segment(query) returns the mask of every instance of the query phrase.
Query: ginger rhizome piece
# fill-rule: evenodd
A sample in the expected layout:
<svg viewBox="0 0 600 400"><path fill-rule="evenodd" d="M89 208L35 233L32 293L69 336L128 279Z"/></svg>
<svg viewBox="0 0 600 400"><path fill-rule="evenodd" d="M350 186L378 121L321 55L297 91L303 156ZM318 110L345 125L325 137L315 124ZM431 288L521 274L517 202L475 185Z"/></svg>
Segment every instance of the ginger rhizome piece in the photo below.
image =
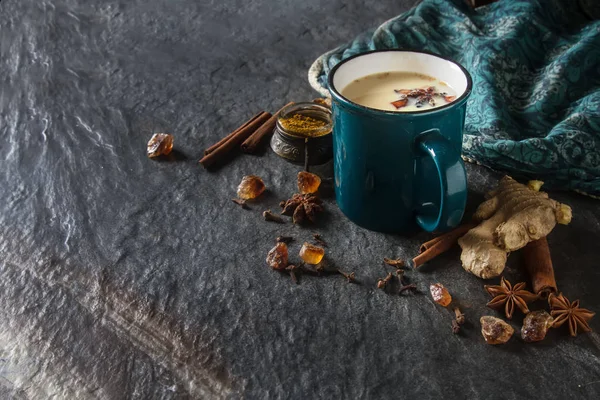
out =
<svg viewBox="0 0 600 400"><path fill-rule="evenodd" d="M464 269L479 277L486 279L499 276L504 270L508 253L520 249L532 241L537 240L548 235L557 223L568 224L571 220L571 208L554 200L550 199L546 193L533 190L539 188L541 184L532 185L533 189L516 181L510 177L506 176L500 180L497 188L487 195L488 199L479 206L472 218L480 224L466 233L458 242L462 249L461 259Z"/></svg>

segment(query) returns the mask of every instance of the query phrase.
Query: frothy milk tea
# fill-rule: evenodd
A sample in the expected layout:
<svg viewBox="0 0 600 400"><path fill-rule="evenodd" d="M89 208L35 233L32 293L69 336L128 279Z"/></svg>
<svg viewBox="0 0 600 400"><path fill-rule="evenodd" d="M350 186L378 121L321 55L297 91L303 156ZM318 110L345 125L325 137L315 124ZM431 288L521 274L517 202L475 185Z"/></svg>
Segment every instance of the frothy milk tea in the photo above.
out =
<svg viewBox="0 0 600 400"><path fill-rule="evenodd" d="M430 76L412 72L395 71L374 74L359 78L348 84L341 92L343 96L354 102L368 107L382 110L404 112L425 110L442 106L456 100L456 91L446 83Z"/></svg>

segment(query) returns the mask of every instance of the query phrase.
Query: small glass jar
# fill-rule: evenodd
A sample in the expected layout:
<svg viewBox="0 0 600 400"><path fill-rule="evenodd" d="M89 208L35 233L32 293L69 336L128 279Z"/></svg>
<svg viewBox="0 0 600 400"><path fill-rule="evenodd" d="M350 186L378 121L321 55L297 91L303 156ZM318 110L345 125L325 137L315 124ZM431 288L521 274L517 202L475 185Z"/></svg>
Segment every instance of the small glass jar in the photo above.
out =
<svg viewBox="0 0 600 400"><path fill-rule="evenodd" d="M333 155L331 110L327 107L313 103L306 102L292 104L284 108L278 116L276 126L271 141L271 147L276 154L290 162L300 165L321 165L332 159Z"/></svg>

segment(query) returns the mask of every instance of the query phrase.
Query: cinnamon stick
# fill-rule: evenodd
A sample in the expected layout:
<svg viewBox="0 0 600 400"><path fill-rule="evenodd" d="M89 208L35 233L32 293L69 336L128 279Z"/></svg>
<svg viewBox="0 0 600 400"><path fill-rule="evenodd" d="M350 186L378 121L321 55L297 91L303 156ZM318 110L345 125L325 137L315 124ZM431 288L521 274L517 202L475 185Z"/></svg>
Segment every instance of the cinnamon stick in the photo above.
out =
<svg viewBox="0 0 600 400"><path fill-rule="evenodd" d="M272 134L276 124L277 119L280 113L284 108L294 104L294 102L290 102L280 109L274 114L259 128L242 143L241 148L244 153L252 154L256 152L264 138L269 135Z"/></svg>
<svg viewBox="0 0 600 400"><path fill-rule="evenodd" d="M216 149L220 147L232 137L236 135L240 130L245 128L251 123L265 113L264 111L260 111L250 119L216 143L211 146L204 151L204 155L207 155L211 153Z"/></svg>
<svg viewBox="0 0 600 400"><path fill-rule="evenodd" d="M549 246L546 237L529 243L523 248L523 260L526 269L529 273L534 293L539 295L544 299L551 293L557 293L558 289L556 284Z"/></svg>
<svg viewBox="0 0 600 400"><path fill-rule="evenodd" d="M247 138L270 118L271 118L271 114L264 111L261 115L245 124L220 141L214 149L208 154L205 155L199 162L206 168L223 159L239 144Z"/></svg>
<svg viewBox="0 0 600 400"><path fill-rule="evenodd" d="M425 243L420 246L420 254L413 259L414 268L417 268L450 249L453 245L457 243L458 239L471 229L478 225L476 222L468 222L459 226L453 230L439 236Z"/></svg>

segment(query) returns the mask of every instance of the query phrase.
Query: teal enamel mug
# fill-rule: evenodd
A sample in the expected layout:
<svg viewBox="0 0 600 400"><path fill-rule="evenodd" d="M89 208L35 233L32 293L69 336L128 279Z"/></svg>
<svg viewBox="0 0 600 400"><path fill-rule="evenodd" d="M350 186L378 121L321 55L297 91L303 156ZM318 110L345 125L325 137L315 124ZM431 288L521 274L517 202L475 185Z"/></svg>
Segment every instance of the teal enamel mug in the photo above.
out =
<svg viewBox="0 0 600 400"><path fill-rule="evenodd" d="M351 221L370 230L394 233L406 233L421 228L427 231L442 231L458 226L464 213L467 195L467 184L465 168L461 156L462 140L467 101L472 89L472 80L466 69L454 61L427 52L398 50L377 50L356 55L340 62L329 72L328 83L332 99L334 166L336 200L341 210ZM355 80L389 72L415 73L436 78L453 89L456 96L454 100L434 108L402 112L385 110L362 105L344 96L344 89Z"/></svg>

